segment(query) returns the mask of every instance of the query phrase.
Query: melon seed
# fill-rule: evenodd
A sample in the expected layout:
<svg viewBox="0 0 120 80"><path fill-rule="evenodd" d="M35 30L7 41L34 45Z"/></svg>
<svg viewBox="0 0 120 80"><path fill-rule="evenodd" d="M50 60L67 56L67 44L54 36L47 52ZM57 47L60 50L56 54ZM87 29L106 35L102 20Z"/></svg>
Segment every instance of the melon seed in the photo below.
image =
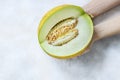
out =
<svg viewBox="0 0 120 80"><path fill-rule="evenodd" d="M78 30L74 27L76 27L78 21L76 20L78 19L72 18L68 18L66 19L65 19L61 21L54 26L53 27L48 34L46 38L49 44L56 46L60 46L64 44L65 44L73 39L78 35Z"/></svg>

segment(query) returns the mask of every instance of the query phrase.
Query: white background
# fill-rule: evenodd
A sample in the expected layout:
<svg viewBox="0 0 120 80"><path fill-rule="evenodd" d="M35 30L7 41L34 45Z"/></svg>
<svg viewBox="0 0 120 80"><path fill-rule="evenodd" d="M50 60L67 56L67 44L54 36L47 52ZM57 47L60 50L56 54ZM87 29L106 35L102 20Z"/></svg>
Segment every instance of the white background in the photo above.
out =
<svg viewBox="0 0 120 80"><path fill-rule="evenodd" d="M120 80L120 35L118 35L100 40L98 41L92 46L91 51L80 57L75 58L68 60L61 60L53 58L50 57L43 52L39 45L37 38L37 31L38 25L42 17L47 11L56 6L62 4L68 4L68 3L77 5L82 6L89 2L89 0L0 0L0 80ZM120 6L111 11L99 17L94 20L95 24L97 24L108 19L112 16L120 14Z"/></svg>

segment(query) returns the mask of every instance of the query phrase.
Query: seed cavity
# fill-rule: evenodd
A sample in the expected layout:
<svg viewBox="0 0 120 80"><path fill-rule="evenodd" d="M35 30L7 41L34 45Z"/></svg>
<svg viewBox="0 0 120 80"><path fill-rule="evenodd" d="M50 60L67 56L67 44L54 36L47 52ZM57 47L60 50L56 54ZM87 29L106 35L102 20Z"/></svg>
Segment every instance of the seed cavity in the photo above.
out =
<svg viewBox="0 0 120 80"><path fill-rule="evenodd" d="M78 20L77 22L77 19L71 17L66 19L65 19L61 21L54 26L53 27L49 32L46 38L49 44L56 46L62 46L62 45L67 43L73 39L78 35L78 29L75 28L77 24Z"/></svg>

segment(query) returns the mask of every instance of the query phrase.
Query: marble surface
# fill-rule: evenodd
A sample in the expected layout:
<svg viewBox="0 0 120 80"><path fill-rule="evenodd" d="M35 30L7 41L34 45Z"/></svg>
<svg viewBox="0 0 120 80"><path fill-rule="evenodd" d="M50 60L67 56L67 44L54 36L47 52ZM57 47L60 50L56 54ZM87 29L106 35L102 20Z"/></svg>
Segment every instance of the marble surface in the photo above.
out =
<svg viewBox="0 0 120 80"><path fill-rule="evenodd" d="M37 38L37 31L38 25L43 15L50 9L58 5L67 3L82 6L89 2L89 0L0 0L0 80L120 80L120 35L116 35L111 37L100 40L93 44L92 48L91 48L90 52L89 52L82 56L67 60L61 60L50 57L43 52L39 45ZM100 16L94 20L95 24L99 24L99 23L108 19L112 16L114 16L120 14L120 5L112 10L103 15Z"/></svg>

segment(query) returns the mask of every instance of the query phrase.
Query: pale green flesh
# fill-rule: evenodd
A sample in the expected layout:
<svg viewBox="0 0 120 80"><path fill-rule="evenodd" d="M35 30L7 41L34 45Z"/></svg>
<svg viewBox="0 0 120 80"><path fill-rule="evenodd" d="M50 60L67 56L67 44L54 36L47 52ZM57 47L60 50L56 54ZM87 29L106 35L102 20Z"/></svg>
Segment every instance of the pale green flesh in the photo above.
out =
<svg viewBox="0 0 120 80"><path fill-rule="evenodd" d="M81 8L76 6L69 6L65 8L60 10L55 13L50 17L49 17L45 23L45 25L44 23L41 29L39 35L40 33L39 37L40 39L39 38L40 43L44 41L45 39L45 38L52 27L57 23L62 20L67 18L72 17L76 18L85 13L83 12L85 11L81 11ZM73 10L73 8L74 8L74 9ZM69 15L68 16L68 14L69 14ZM48 24L47 25L47 23L48 23Z"/></svg>
<svg viewBox="0 0 120 80"><path fill-rule="evenodd" d="M64 9L56 13L49 18L42 27L40 31L39 36L38 35L39 41L41 46L45 51L46 52L51 55L58 56L62 56L60 57L65 56L63 57L68 56L75 54L79 52L85 48L87 47L91 40L93 35L93 25L91 19L86 13L79 11L77 10L79 9L74 8L76 9ZM49 32L54 25L60 21L64 19L69 18L69 17L73 17L78 19L78 23L76 27L79 31L79 35L75 38L69 42L61 46L54 46L50 44L49 45L46 39L46 37ZM62 14L64 15L59 15Z"/></svg>
<svg viewBox="0 0 120 80"><path fill-rule="evenodd" d="M45 51L53 55L59 56L63 56L72 55L73 53L77 53L78 52L82 49L87 46L89 42L92 37L92 33L93 29L92 31L93 28L90 27L93 25L90 25L91 23L88 16L86 15L87 14L83 15L78 18L79 22L76 27L79 31L79 35L74 39L68 43L64 45L60 46L53 46L49 44L48 43L46 39L45 41L41 43L42 49L43 47Z"/></svg>

